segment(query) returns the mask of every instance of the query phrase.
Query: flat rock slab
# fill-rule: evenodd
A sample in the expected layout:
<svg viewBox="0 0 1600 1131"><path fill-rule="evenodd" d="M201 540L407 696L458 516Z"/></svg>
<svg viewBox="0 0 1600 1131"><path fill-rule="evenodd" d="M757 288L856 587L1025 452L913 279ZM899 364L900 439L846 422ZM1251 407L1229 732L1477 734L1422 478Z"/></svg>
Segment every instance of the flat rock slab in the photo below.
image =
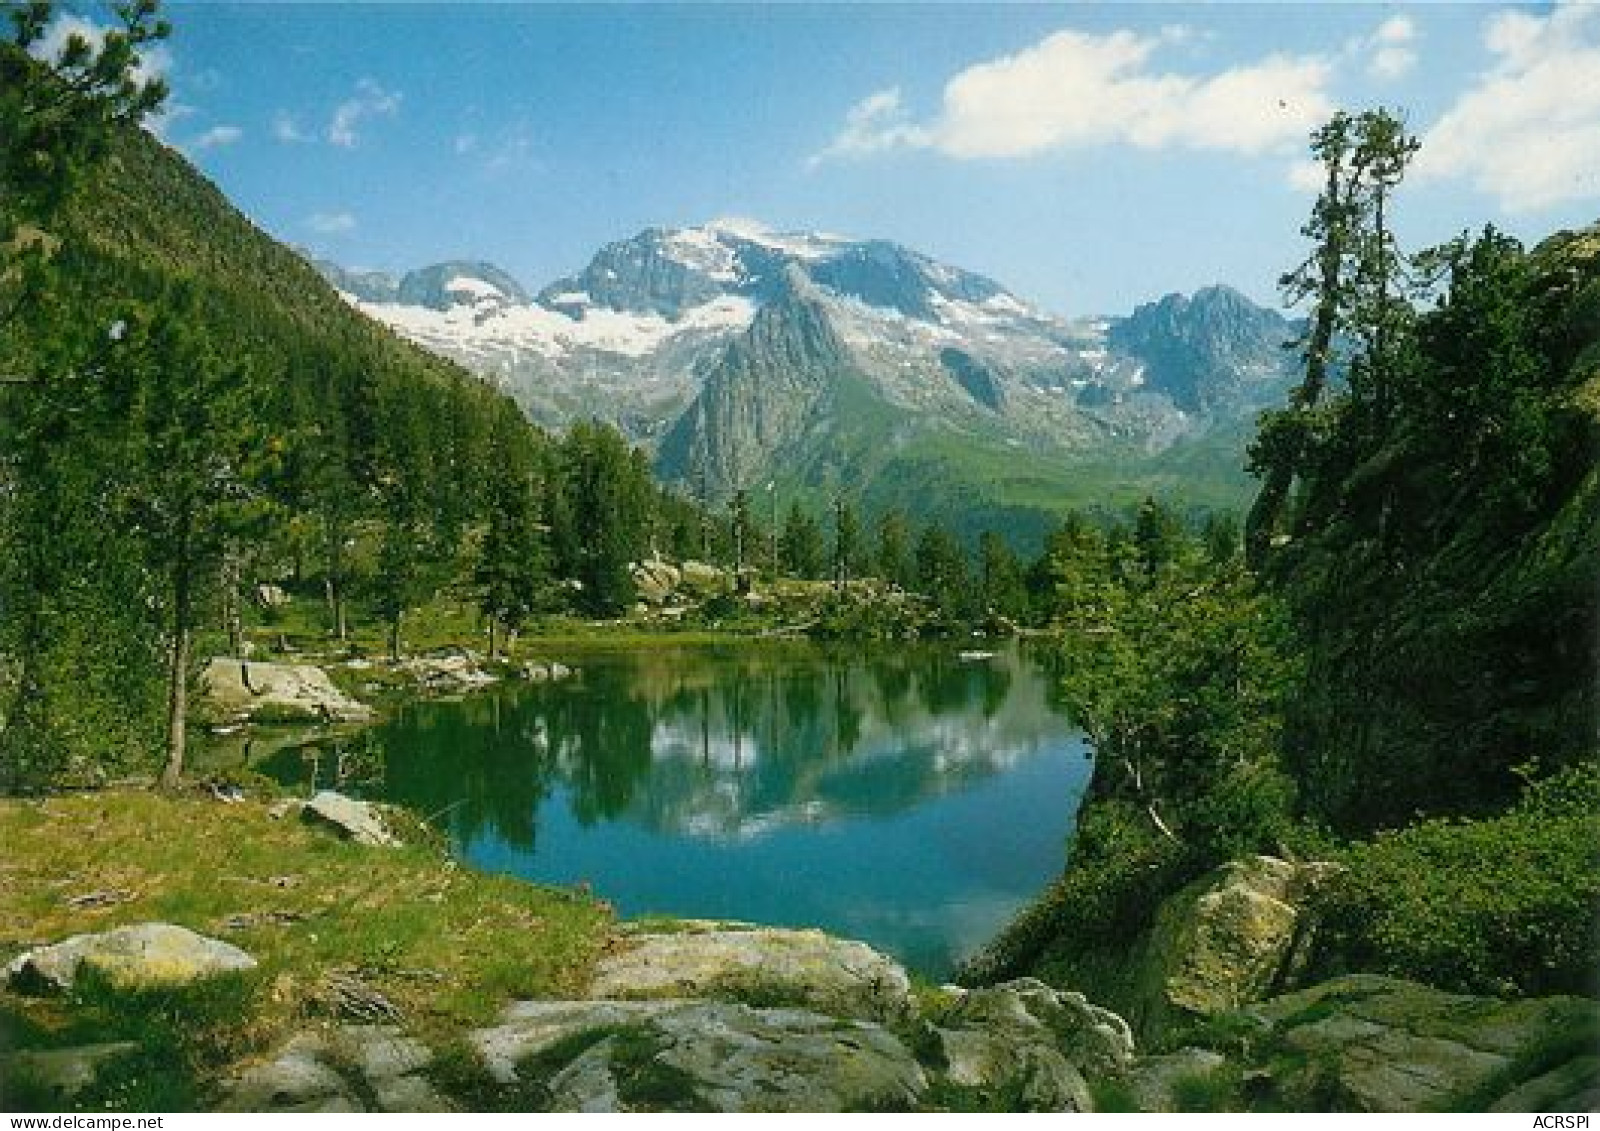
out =
<svg viewBox="0 0 1600 1131"><path fill-rule="evenodd" d="M1467 1099L1491 1105L1508 1094L1553 1110L1580 1110L1570 1104L1600 1091L1595 1071L1599 1061L1588 1048L1561 1064L1550 1064L1538 1079L1522 1081L1507 1077L1523 1051L1571 1042L1574 1034L1592 1032L1600 1017L1600 1005L1579 997L1507 1000L1448 993L1395 978L1353 974L1254 1006L1245 1015L1265 1025L1261 1047L1286 1051L1316 1074L1316 1080L1298 1081L1292 1077L1276 1082L1292 1096L1296 1087L1316 1087L1344 1109L1375 1112L1440 1110ZM1501 1090L1501 1096L1482 1097L1485 1087Z"/></svg>
<svg viewBox="0 0 1600 1131"><path fill-rule="evenodd" d="M521 1003L509 1009L504 1024L472 1035L492 1075L503 1082L541 1089L550 1110L591 1112L672 1110L725 1112L913 1109L927 1087L927 1077L915 1058L889 1030L869 1021L846 1021L801 1009L759 1009L720 1001L591 1002Z"/></svg>
<svg viewBox="0 0 1600 1131"><path fill-rule="evenodd" d="M257 960L235 946L168 923L147 923L96 934L75 935L61 942L24 953L6 966L7 982L14 991L29 994L59 993L71 988L84 969L91 970L115 989L183 986L215 976L255 968Z"/></svg>
<svg viewBox="0 0 1600 1131"><path fill-rule="evenodd" d="M498 682L497 678L479 670L475 656L457 654L439 657L418 657L402 661L397 667L425 687L433 691L445 693L471 691Z"/></svg>
<svg viewBox="0 0 1600 1131"><path fill-rule="evenodd" d="M446 1112L454 1109L448 1100L437 1092L424 1073L434 1059L429 1047L393 1026L344 1026L298 1033L262 1061L244 1068L225 1082L218 1110L233 1112Z"/></svg>
<svg viewBox="0 0 1600 1131"><path fill-rule="evenodd" d="M238 719L268 714L276 721L318 721L359 722L368 720L374 715L370 707L348 696L335 687L324 670L316 666L258 662L219 657L209 661L203 673L200 687L202 696L215 708Z"/></svg>
<svg viewBox="0 0 1600 1131"><path fill-rule="evenodd" d="M301 820L330 827L341 836L359 844L376 847L395 847L400 843L387 829L377 811L371 804L353 799L334 791L320 791L301 807Z"/></svg>
<svg viewBox="0 0 1600 1131"><path fill-rule="evenodd" d="M70 1101L94 1084L107 1063L139 1051L140 1046L136 1042L122 1041L44 1050L33 1050L16 1053L5 1060L0 1067L0 1073L14 1080L27 1082L58 1100Z"/></svg>
<svg viewBox="0 0 1600 1131"><path fill-rule="evenodd" d="M686 923L683 930L666 933L636 933L629 936L621 949L599 961L590 991L592 997L611 999L710 998L763 1006L800 1006L844 1018L890 1021L908 1017L912 1011L909 977L900 965L863 943L831 937L819 931L766 928L731 929L723 923L704 928Z"/></svg>

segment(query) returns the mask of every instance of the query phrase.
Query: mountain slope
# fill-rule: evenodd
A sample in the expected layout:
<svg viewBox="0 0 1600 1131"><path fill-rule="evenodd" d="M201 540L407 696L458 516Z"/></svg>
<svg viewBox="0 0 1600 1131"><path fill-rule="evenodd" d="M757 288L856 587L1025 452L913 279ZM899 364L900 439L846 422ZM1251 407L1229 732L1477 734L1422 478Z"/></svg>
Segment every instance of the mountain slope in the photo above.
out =
<svg viewBox="0 0 1600 1131"><path fill-rule="evenodd" d="M514 396L534 419L553 427L598 414L657 451L660 474L714 500L771 480L799 494L851 484L872 505L894 505L948 517L963 508L1052 512L1071 502L1120 501L1169 484L1196 502L1232 502L1242 498L1242 423L1286 390L1291 359L1282 348L1294 327L1226 287L1166 298L1120 320L1067 321L1038 310L994 281L886 241L773 231L748 221L723 221L686 229L650 229L602 248L582 272L557 280L525 302L486 265L445 264L426 272L435 283L425 302L408 301L403 280L384 292L367 277L327 271L351 301L414 340L465 364Z"/></svg>

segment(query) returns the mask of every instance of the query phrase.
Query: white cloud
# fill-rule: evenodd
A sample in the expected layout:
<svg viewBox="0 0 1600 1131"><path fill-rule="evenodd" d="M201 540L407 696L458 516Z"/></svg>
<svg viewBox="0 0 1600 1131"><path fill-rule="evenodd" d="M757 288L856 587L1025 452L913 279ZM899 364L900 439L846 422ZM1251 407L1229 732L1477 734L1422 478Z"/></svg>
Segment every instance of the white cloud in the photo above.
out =
<svg viewBox="0 0 1600 1131"><path fill-rule="evenodd" d="M364 121L375 117L395 115L403 99L400 93L386 90L371 80L363 79L357 85L356 94L336 108L327 130L327 140L332 144L347 148L355 147L359 140L358 129Z"/></svg>
<svg viewBox="0 0 1600 1131"><path fill-rule="evenodd" d="M218 125L207 130L198 137L189 143L189 148L200 151L228 146L237 142L243 135L243 130L239 127L231 125Z"/></svg>
<svg viewBox="0 0 1600 1131"><path fill-rule="evenodd" d="M1400 78L1413 68L1418 57L1413 45L1417 38L1416 26L1409 16L1399 15L1384 21L1369 38L1360 44L1360 49L1369 54L1366 71L1369 77L1382 81L1388 81Z"/></svg>
<svg viewBox="0 0 1600 1131"><path fill-rule="evenodd" d="M1206 76L1155 69L1151 61L1158 51L1190 37L1184 28L1168 28L1153 36L1122 30L1103 35L1063 30L1018 53L968 67L946 83L938 116L920 124L912 119L897 88L876 92L850 110L841 131L813 161L906 148L927 148L957 159L1017 157L1050 151L1117 143L1151 149L1175 147L1255 154L1300 144L1310 130L1333 110L1327 88L1333 64L1323 57L1278 54Z"/></svg>
<svg viewBox="0 0 1600 1131"><path fill-rule="evenodd" d="M110 28L80 16L64 13L57 16L45 30L43 35L30 47L29 52L32 56L55 66L71 39L77 36L97 52ZM139 61L132 76L141 83L166 76L172 67L172 57L167 48L158 43L145 45L139 52Z"/></svg>
<svg viewBox="0 0 1600 1131"><path fill-rule="evenodd" d="M1381 24L1373 36L1373 40L1380 44L1404 44L1412 42L1416 37L1415 25L1409 16L1399 15L1390 18Z"/></svg>
<svg viewBox="0 0 1600 1131"><path fill-rule="evenodd" d="M349 211L331 212L317 212L306 219L306 226L317 233L326 235L347 233L353 231L357 226L356 218Z"/></svg>
<svg viewBox="0 0 1600 1131"><path fill-rule="evenodd" d="M1418 179L1461 177L1496 198L1507 212L1529 212L1572 201L1600 199L1600 59L1600 6L1566 1L1543 17L1516 10L1494 14L1485 25L1484 42L1496 60L1424 134L1415 169Z"/></svg>
<svg viewBox="0 0 1600 1131"><path fill-rule="evenodd" d="M271 127L271 132L274 139L280 142L288 144L308 142L312 139L303 132L294 116L288 112L280 110L274 115Z"/></svg>
<svg viewBox="0 0 1600 1131"><path fill-rule="evenodd" d="M511 170L525 171L537 167L534 142L526 122L518 121L486 134L467 129L457 134L452 140L452 150L456 156L469 159L476 170L489 175L499 175Z"/></svg>
<svg viewBox="0 0 1600 1131"><path fill-rule="evenodd" d="M924 146L931 142L927 131L906 122L901 93L898 88L890 88L870 95L847 112L845 124L828 147L810 158L812 167L834 157L863 156L894 148Z"/></svg>

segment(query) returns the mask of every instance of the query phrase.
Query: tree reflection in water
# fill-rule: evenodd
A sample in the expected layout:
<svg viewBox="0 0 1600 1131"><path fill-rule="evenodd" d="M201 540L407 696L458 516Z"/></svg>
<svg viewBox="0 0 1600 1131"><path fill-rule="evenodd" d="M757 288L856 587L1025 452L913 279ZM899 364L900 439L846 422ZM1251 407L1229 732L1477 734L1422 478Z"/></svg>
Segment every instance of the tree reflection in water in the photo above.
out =
<svg viewBox="0 0 1600 1131"><path fill-rule="evenodd" d="M557 794L580 826L625 819L651 829L712 838L739 838L784 825L891 814L1000 771L1062 725L1050 707L1044 678L1013 646L986 660L960 659L947 647L900 647L859 652L793 645L771 648L662 649L591 657L574 681L511 685L462 700L411 705L373 733L386 763L380 786L354 790L405 805L446 829L458 844L489 836L527 853L536 847L538 813ZM284 780L304 780L303 749L282 751L257 767Z"/></svg>

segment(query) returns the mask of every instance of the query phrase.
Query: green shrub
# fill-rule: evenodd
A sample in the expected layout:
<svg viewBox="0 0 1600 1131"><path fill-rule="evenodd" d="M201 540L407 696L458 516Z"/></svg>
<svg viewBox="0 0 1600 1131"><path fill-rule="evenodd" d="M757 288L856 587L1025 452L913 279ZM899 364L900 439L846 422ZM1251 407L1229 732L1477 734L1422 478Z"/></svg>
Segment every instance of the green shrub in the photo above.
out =
<svg viewBox="0 0 1600 1131"><path fill-rule="evenodd" d="M1081 810L1068 864L1061 877L1011 922L994 941L961 969L958 979L967 984L984 984L1027 973L1043 973L1042 965L1074 967L1076 958L1098 952L1112 952L1132 943L1143 929L1152 923L1162 900L1194 876L1191 864L1176 844L1160 836L1144 812L1134 803L1117 797L1087 802Z"/></svg>
<svg viewBox="0 0 1600 1131"><path fill-rule="evenodd" d="M1410 977L1450 990L1496 994L1595 993L1595 913L1600 904L1600 769L1587 763L1529 787L1520 805L1500 817L1482 820L1433 820L1383 835L1346 853L1347 874L1325 895L1325 926L1320 949L1323 963Z"/></svg>

